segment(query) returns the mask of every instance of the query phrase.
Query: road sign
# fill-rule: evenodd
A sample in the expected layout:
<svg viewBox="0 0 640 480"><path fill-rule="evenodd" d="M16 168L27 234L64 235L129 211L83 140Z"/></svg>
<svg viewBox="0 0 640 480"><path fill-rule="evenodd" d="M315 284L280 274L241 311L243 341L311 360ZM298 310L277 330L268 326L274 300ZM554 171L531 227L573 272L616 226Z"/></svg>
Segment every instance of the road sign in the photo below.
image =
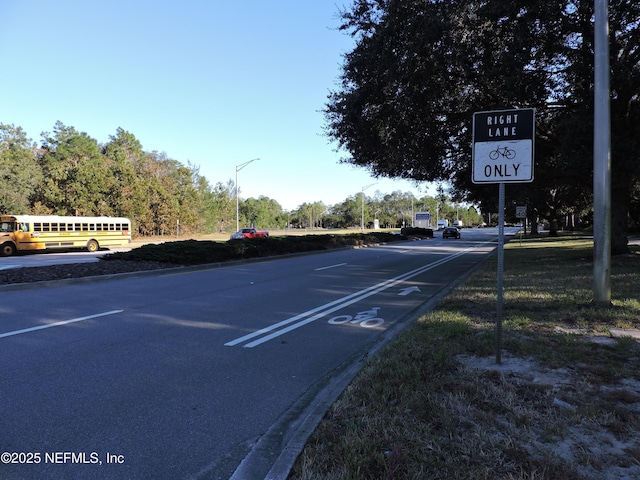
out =
<svg viewBox="0 0 640 480"><path fill-rule="evenodd" d="M525 219L526 219L527 215L526 214L526 206L516 206L516 218Z"/></svg>
<svg viewBox="0 0 640 480"><path fill-rule="evenodd" d="M527 183L533 180L535 122L535 109L517 109L511 110L476 112L473 117L473 169L472 179L473 183Z"/></svg>
<svg viewBox="0 0 640 480"><path fill-rule="evenodd" d="M430 212L416 212L415 215L415 226L419 228L425 228L429 227L431 218L431 216Z"/></svg>

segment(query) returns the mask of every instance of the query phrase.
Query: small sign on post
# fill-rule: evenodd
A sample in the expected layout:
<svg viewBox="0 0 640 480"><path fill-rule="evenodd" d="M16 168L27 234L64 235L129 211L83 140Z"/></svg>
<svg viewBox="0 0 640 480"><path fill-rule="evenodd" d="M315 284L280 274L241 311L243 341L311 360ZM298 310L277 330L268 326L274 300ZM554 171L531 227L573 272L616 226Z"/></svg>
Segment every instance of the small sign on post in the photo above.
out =
<svg viewBox="0 0 640 480"><path fill-rule="evenodd" d="M535 109L515 109L508 110L477 112L473 114L472 182L478 184L499 184L499 197L498 244L496 330L496 363L501 364L502 310L503 304L504 234L505 183L528 183L533 181L535 125Z"/></svg>

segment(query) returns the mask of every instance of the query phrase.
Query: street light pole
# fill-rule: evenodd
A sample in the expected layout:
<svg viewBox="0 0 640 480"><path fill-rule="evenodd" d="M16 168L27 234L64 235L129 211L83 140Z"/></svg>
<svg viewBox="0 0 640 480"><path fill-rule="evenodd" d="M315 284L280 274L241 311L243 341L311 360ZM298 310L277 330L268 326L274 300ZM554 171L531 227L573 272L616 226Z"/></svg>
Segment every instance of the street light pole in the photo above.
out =
<svg viewBox="0 0 640 480"><path fill-rule="evenodd" d="M251 163L255 161L260 160L260 158L253 159L238 165L236 165L235 183L236 197L236 231L239 231L239 196L238 177L238 172Z"/></svg>
<svg viewBox="0 0 640 480"><path fill-rule="evenodd" d="M362 196L361 201L362 209L361 224L361 228L363 234L364 232L364 191L372 186L376 185L377 183L378 182L362 187Z"/></svg>
<svg viewBox="0 0 640 480"><path fill-rule="evenodd" d="M594 292L594 304L598 307L609 307L611 303L611 157L610 130L609 37L608 5L607 0L594 0L595 16L594 69L594 159L593 163L594 173L593 177L594 189Z"/></svg>

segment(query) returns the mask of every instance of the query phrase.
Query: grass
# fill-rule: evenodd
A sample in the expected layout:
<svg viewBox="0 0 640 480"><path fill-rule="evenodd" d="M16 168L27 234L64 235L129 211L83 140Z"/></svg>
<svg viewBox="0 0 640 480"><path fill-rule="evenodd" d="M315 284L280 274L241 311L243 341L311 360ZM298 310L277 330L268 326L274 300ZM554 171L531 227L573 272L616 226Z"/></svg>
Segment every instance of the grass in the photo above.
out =
<svg viewBox="0 0 640 480"><path fill-rule="evenodd" d="M449 294L437 309L419 319L377 356L371 359L322 420L293 467L289 479L562 479L640 478L640 350L635 338L611 336L611 328L640 329L640 248L631 254L612 258L612 309L592 309L592 241L573 237L515 240L505 246L502 365L495 364L496 258Z"/></svg>

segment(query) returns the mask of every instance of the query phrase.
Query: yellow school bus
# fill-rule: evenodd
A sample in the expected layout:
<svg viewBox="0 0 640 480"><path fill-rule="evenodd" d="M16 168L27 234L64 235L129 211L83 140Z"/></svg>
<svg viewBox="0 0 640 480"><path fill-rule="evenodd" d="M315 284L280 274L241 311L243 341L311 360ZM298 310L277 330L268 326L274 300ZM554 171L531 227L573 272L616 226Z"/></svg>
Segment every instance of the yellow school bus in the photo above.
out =
<svg viewBox="0 0 640 480"><path fill-rule="evenodd" d="M125 245L131 242L131 223L129 219L116 217L43 216L27 215L0 215L0 255L9 257L19 251L83 248L90 252L96 251L102 247L112 247Z"/></svg>

